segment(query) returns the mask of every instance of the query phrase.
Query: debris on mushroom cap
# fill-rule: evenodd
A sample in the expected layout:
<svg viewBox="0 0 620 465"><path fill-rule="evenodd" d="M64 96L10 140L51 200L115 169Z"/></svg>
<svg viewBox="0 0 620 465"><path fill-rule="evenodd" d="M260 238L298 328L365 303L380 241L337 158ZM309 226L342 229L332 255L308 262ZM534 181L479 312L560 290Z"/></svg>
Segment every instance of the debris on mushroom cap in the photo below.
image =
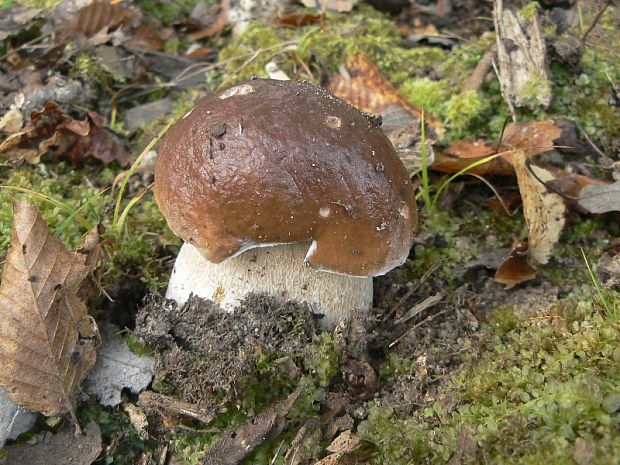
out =
<svg viewBox="0 0 620 465"><path fill-rule="evenodd" d="M374 276L383 274L405 261L413 239L417 218L413 186L405 168L374 118L359 111L321 88L305 82L255 79L204 98L168 131L160 149L156 170L155 196L159 206L175 234L197 247L208 260L217 263L253 247L313 240L305 261L315 269L359 276Z"/></svg>

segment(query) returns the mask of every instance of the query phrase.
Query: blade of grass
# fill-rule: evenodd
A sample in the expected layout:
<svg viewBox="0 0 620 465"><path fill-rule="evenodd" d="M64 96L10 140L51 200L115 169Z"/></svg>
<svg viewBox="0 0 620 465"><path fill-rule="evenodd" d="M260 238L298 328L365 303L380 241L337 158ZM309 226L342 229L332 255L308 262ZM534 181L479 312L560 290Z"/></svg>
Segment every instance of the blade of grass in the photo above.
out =
<svg viewBox="0 0 620 465"><path fill-rule="evenodd" d="M583 248L580 248L583 258L592 282L595 288L602 306L603 306L608 317L613 320L617 320L620 316L616 308L612 308L607 301L600 283L597 277L594 273L590 265L584 250Z"/></svg>
<svg viewBox="0 0 620 465"><path fill-rule="evenodd" d="M90 197L79 207L72 213L55 229L54 234L56 237L60 236L66 227L78 213L91 204L93 200L98 198L104 193L110 189L108 188L102 190L94 195Z"/></svg>
<svg viewBox="0 0 620 465"><path fill-rule="evenodd" d="M122 231L127 217L129 212L136 203L151 189L154 184L152 183L148 186L128 203L119 217L118 221L115 226L116 227L116 231L119 235Z"/></svg>
<svg viewBox="0 0 620 465"><path fill-rule="evenodd" d="M434 210L436 204L441 194L447 187L450 183L460 176L467 173L470 170L486 163L500 156L503 156L506 152L500 153L488 156L474 162L462 169L445 180L442 183L437 190L435 194L431 203L431 211Z"/></svg>
<svg viewBox="0 0 620 465"><path fill-rule="evenodd" d="M141 162L148 153L163 136L174 122L170 122L158 133L156 137L152 139L133 163L122 181L117 197L113 217L113 226L116 231L119 231L118 224L123 195L129 180Z"/></svg>
<svg viewBox="0 0 620 465"><path fill-rule="evenodd" d="M95 225L90 223L86 218L79 214L78 210L77 210L67 203L39 192L19 186L5 185L0 185L0 189L6 189L6 190L22 192L40 200L42 200L52 204L66 211L80 223L84 227L88 230L92 229Z"/></svg>
<svg viewBox="0 0 620 465"><path fill-rule="evenodd" d="M421 165L422 163L421 171L422 193L426 210L429 215L432 213L432 207L430 194L429 177L429 172L428 156L427 152L425 130L424 111L422 111L420 120L421 128Z"/></svg>

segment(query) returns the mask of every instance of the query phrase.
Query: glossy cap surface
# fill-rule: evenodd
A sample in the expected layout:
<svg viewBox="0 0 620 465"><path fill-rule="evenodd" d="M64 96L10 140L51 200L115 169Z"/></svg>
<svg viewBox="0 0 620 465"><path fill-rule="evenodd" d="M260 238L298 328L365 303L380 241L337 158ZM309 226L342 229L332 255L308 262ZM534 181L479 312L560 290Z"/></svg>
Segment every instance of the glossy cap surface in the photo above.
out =
<svg viewBox="0 0 620 465"><path fill-rule="evenodd" d="M264 80L258 79L240 84L209 96L202 100L167 132L160 148L156 168L155 198L171 229L181 238L197 247L208 260L216 263L253 247L313 240L305 261L315 269L358 276L381 275L404 262L411 246L417 219L413 187L408 174L389 141L382 132L376 119L360 112L321 88L305 82Z"/></svg>

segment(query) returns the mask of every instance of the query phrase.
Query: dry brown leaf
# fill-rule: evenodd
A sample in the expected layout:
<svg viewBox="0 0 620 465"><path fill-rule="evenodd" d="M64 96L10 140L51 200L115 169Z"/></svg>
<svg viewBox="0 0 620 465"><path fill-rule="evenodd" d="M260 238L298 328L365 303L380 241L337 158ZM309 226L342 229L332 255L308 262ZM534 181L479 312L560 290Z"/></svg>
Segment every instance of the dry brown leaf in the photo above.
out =
<svg viewBox="0 0 620 465"><path fill-rule="evenodd" d="M538 166L530 165L530 168L537 177L533 176L526 165L527 156L523 150L513 152L512 158L523 203L523 209L529 233L528 238L529 246L528 253L531 265L546 264L551 256L553 249L559 238L565 223L566 208L562 197L550 191L544 183L552 181L556 178L550 171Z"/></svg>
<svg viewBox="0 0 620 465"><path fill-rule="evenodd" d="M320 23L325 20L325 13L315 14L307 14L299 13L295 12L282 15L277 18L275 22L283 25L299 27L312 25Z"/></svg>
<svg viewBox="0 0 620 465"><path fill-rule="evenodd" d="M448 147L443 149L435 147L435 160L431 167L435 171L447 173L456 173L469 167L479 161L494 154L496 147L489 143L482 140L475 141L461 140L455 142ZM514 169L510 163L501 156L492 159L487 162L468 170L469 173L481 175L504 175L509 176L514 175Z"/></svg>
<svg viewBox="0 0 620 465"><path fill-rule="evenodd" d="M512 152L516 150L523 150L528 158L550 151L557 147L575 147L579 145L575 135L575 124L569 120L557 119L555 120L544 120L521 123L512 123L506 126L503 136L499 157L493 159L470 170L471 173L482 175L514 175L514 169L512 165ZM450 173L455 173L486 157L495 153L497 144L480 140L476 141L460 140L443 149L435 147L436 156L435 161L431 167L435 171ZM559 177L567 174L562 174L558 173Z"/></svg>
<svg viewBox="0 0 620 465"><path fill-rule="evenodd" d="M69 412L76 423L75 413L78 385L95 363L98 330L94 321L87 313L86 305L78 295L86 278L90 275L96 263L99 250L99 239L95 231L88 236L84 247L76 252L69 252L62 242L53 236L37 208L25 202L15 200L13 233L0 288L0 384L12 400L30 409L49 415Z"/></svg>
<svg viewBox="0 0 620 465"><path fill-rule="evenodd" d="M122 5L99 1L96 1L76 11L70 20L68 25L64 30L65 33L72 34L79 33L89 37L103 30L109 30L128 25L132 23L137 16L137 12L124 7Z"/></svg>
<svg viewBox="0 0 620 465"><path fill-rule="evenodd" d="M502 284L506 284L508 289L512 288L516 285L526 281L536 278L536 270L528 263L528 245L527 241L519 241L514 245L509 255L498 268L494 277L495 281Z"/></svg>
<svg viewBox="0 0 620 465"><path fill-rule="evenodd" d="M409 103L392 85L383 75L379 69L365 53L357 53L349 58L345 64L350 76L344 76L340 74L332 76L325 86L328 91L359 109L370 113L379 114L392 105L397 105L403 108L413 116L420 119L422 111ZM434 128L440 135L445 132L440 122L429 115L425 115L425 122Z"/></svg>
<svg viewBox="0 0 620 465"><path fill-rule="evenodd" d="M105 122L105 118L93 112L86 111L87 120L76 120L66 114L60 106L52 102L48 102L42 112L32 112L30 123L22 131L7 138L0 146L0 153L12 160L25 160L30 163L35 164L39 162L42 155L53 149L55 159L69 159L75 166L83 163L89 156L97 159L105 163L117 162L124 167L130 162L130 157L117 137L102 127Z"/></svg>

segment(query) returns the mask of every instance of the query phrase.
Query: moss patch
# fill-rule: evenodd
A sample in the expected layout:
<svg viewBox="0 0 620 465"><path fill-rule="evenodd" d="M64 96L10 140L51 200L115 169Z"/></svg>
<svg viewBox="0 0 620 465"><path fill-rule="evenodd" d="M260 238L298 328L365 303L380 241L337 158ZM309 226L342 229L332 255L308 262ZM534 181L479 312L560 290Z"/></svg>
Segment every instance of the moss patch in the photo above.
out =
<svg viewBox="0 0 620 465"><path fill-rule="evenodd" d="M455 379L439 390L434 401L427 402L411 417L397 418L393 410L375 407L370 409L369 419L361 424L358 433L377 446L379 453L373 463L446 463L459 447L463 447L458 440L462 425L467 425L478 446L466 454L464 463L535 464L543 462L556 465L571 463L575 454L586 452L594 457L589 463L611 463L620 453L620 436L616 435L620 424L620 350L617 343L620 337L620 323L605 318L596 302L568 298L538 316L526 318L516 314L510 309L502 309L486 328L487 336L479 357L469 356L469 363Z"/></svg>

